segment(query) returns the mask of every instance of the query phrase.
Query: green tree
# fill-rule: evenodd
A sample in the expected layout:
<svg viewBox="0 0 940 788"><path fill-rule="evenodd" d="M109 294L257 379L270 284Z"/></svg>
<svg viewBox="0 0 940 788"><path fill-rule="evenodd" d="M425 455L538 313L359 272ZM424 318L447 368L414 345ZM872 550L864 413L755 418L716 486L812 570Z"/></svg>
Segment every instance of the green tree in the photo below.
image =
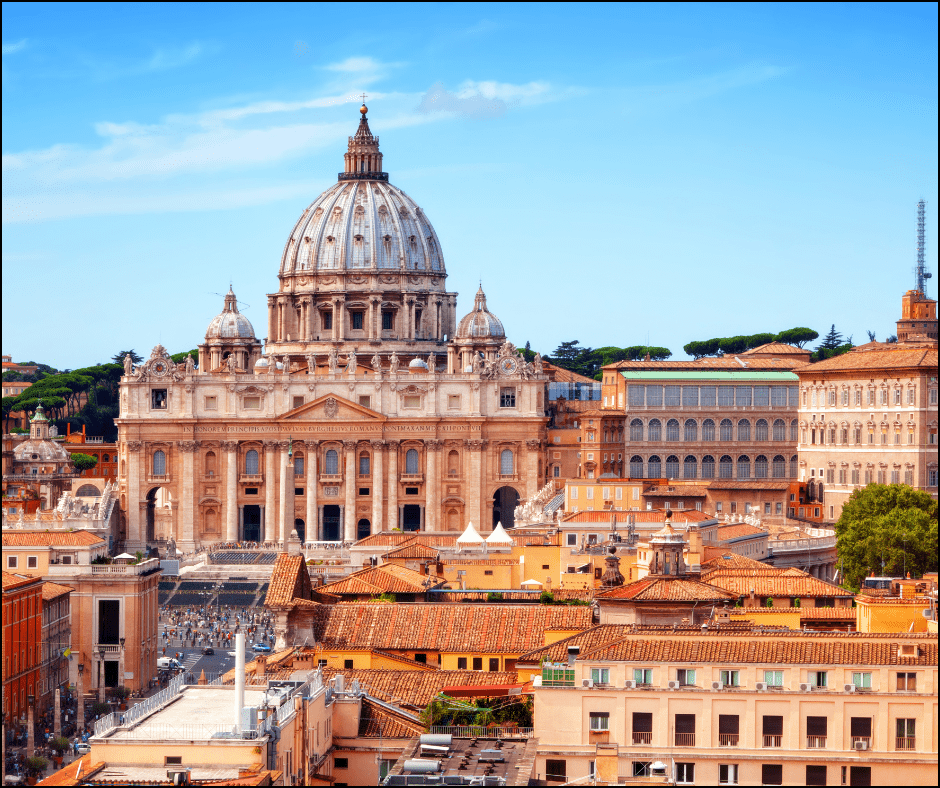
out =
<svg viewBox="0 0 940 788"><path fill-rule="evenodd" d="M198 362L199 354L198 348L193 348L195 349L171 355L170 357L176 364L183 363L188 355L191 354L193 358L194 362Z"/></svg>
<svg viewBox="0 0 940 788"><path fill-rule="evenodd" d="M123 365L124 361L124 357L129 353L134 364L139 364L144 360L143 357L138 354L132 349L130 350L121 350L112 357L112 362Z"/></svg>
<svg viewBox="0 0 940 788"><path fill-rule="evenodd" d="M830 330L817 349L835 349L842 345L845 341L841 333L837 331L833 323Z"/></svg>
<svg viewBox="0 0 940 788"><path fill-rule="evenodd" d="M802 349L805 344L818 338L818 332L806 327L795 327L781 332L775 336L775 341L787 344L794 345Z"/></svg>
<svg viewBox="0 0 940 788"><path fill-rule="evenodd" d="M748 337L743 335L739 335L733 337L721 338L719 341L719 348L723 354L736 354L748 349Z"/></svg>
<svg viewBox="0 0 940 788"><path fill-rule="evenodd" d="M76 469L81 472L95 467L98 462L97 458L83 453L74 453L70 455L72 463Z"/></svg>
<svg viewBox="0 0 940 788"><path fill-rule="evenodd" d="M772 333L757 333L747 338L747 349L755 348L775 341L776 334Z"/></svg>
<svg viewBox="0 0 940 788"><path fill-rule="evenodd" d="M924 572L937 571L937 517L938 503L926 493L901 484L882 485L870 484L864 488L854 491L845 504L836 526L837 548L845 583L855 591L859 588L863 579L871 574L898 576L908 570L914 576L921 576Z"/></svg>
<svg viewBox="0 0 940 788"><path fill-rule="evenodd" d="M870 341L872 342L877 341L876 338L876 334L874 331L868 330L867 332L869 340Z"/></svg>

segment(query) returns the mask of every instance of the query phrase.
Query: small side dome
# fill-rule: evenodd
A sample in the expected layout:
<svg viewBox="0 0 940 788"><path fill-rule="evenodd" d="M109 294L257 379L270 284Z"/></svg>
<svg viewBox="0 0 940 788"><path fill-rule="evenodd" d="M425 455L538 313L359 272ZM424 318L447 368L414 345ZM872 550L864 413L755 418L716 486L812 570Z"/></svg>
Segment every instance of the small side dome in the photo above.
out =
<svg viewBox="0 0 940 788"><path fill-rule="evenodd" d="M428 372L428 367L426 362L419 358L416 358L410 361L408 366L410 372L415 373Z"/></svg>
<svg viewBox="0 0 940 788"><path fill-rule="evenodd" d="M254 365L256 369L260 368L265 369L269 367L269 363L267 359L263 356L257 360Z"/></svg>
<svg viewBox="0 0 940 788"><path fill-rule="evenodd" d="M255 336L253 328L249 320L238 311L235 294L231 288L225 297L225 303L223 312L216 316L209 324L205 337L207 344L213 340L226 340L235 339L254 340Z"/></svg>
<svg viewBox="0 0 940 788"><path fill-rule="evenodd" d="M474 309L459 322L455 336L456 339L484 339L505 340L506 335L501 321L487 309L485 296L481 285L475 297Z"/></svg>

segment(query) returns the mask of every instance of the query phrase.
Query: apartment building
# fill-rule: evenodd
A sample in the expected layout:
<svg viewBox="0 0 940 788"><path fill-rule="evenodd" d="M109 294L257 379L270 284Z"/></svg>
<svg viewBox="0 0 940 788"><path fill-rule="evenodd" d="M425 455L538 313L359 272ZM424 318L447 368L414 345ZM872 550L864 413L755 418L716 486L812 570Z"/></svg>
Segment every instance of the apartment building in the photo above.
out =
<svg viewBox="0 0 940 788"><path fill-rule="evenodd" d="M42 612L42 584L41 579L3 571L2 576L3 591L2 604L3 648L2 674L3 688L3 713L4 725L8 726L26 715L28 697L35 695L40 680L41 664L40 644Z"/></svg>
<svg viewBox="0 0 940 788"><path fill-rule="evenodd" d="M937 767L937 635L774 631L728 627L708 629L604 626L521 656L518 667L533 670L538 777L554 783L588 779L616 757L616 777L621 782L661 776L677 784L850 785L904 785L935 784Z"/></svg>
<svg viewBox="0 0 940 788"><path fill-rule="evenodd" d="M888 344L873 342L836 357L800 369L799 449L799 479L807 484L807 496L821 505L823 522L833 523L839 518L843 505L853 491L871 483L903 483L937 496L937 463L938 353L935 341Z"/></svg>
<svg viewBox="0 0 940 788"><path fill-rule="evenodd" d="M44 582L42 588L41 667L39 684L37 690L37 706L41 711L53 706L56 688L66 689L69 683L68 668L68 657L71 647L70 597L72 592L72 588L53 582Z"/></svg>

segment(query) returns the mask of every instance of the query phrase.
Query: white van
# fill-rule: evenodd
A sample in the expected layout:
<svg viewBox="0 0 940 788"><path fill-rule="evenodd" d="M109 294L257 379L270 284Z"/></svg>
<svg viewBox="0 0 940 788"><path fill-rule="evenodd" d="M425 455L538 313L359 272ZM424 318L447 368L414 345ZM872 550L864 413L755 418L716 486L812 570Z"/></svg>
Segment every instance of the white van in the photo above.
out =
<svg viewBox="0 0 940 788"><path fill-rule="evenodd" d="M176 658L162 657L157 659L157 665L159 670L181 670L184 669L182 665Z"/></svg>

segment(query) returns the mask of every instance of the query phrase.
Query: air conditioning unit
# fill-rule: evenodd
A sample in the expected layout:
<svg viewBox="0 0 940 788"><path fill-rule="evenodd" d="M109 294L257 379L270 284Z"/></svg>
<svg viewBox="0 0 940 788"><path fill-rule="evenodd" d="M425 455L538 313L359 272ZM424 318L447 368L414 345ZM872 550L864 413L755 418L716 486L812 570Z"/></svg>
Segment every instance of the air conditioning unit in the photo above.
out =
<svg viewBox="0 0 940 788"><path fill-rule="evenodd" d="M930 608L926 609L922 609L922 616L926 619L932 619L933 615L933 610Z"/></svg>
<svg viewBox="0 0 940 788"><path fill-rule="evenodd" d="M856 686L853 684L848 684L848 683L844 685L844 692L851 693L856 691Z"/></svg>
<svg viewBox="0 0 940 788"><path fill-rule="evenodd" d="M811 686L809 684L805 683L801 683L799 686L800 691L803 692L807 692L811 690Z"/></svg>
<svg viewBox="0 0 940 788"><path fill-rule="evenodd" d="M868 749L868 742L864 741L856 741L853 746L855 750L861 750L863 751Z"/></svg>
<svg viewBox="0 0 940 788"><path fill-rule="evenodd" d="M767 687L766 683L758 682L755 685L755 689L758 691L765 691Z"/></svg>
<svg viewBox="0 0 940 788"><path fill-rule="evenodd" d="M712 681L711 686L712 690L719 690L723 689L723 684L719 681Z"/></svg>
<svg viewBox="0 0 940 788"><path fill-rule="evenodd" d="M584 688L593 688L594 684L593 680L591 679L582 679L581 686Z"/></svg>
<svg viewBox="0 0 940 788"><path fill-rule="evenodd" d="M634 680L626 680L625 683L625 688L631 689L635 689L638 683Z"/></svg>
<svg viewBox="0 0 940 788"><path fill-rule="evenodd" d="M679 689L680 685L681 684L677 681L669 681L667 687L668 685L668 689L674 690Z"/></svg>

